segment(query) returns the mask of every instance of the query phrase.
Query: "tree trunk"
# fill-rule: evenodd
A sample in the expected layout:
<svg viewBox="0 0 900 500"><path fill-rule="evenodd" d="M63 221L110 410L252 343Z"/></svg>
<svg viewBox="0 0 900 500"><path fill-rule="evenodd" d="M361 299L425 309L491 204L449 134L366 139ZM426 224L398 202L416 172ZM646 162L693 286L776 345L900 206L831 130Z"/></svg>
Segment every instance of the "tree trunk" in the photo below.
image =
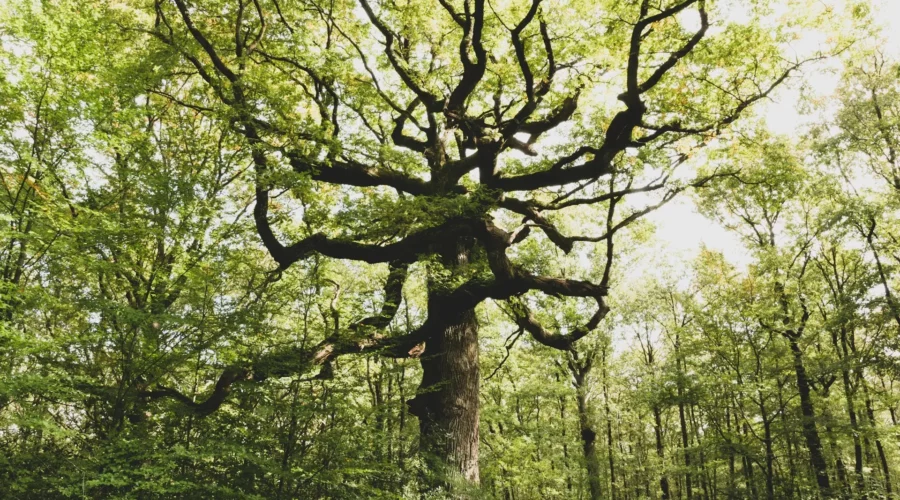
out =
<svg viewBox="0 0 900 500"><path fill-rule="evenodd" d="M697 456L700 475L700 480L701 488L704 500L709 500L711 494L709 484L710 484L709 471L706 466L705 453L701 441L701 436L699 430L698 419L695 410L695 406L691 405L689 409L689 416L693 433L693 438L698 450Z"/></svg>
<svg viewBox="0 0 900 500"><path fill-rule="evenodd" d="M812 401L809 381L802 358L802 351L795 339L791 338L788 343L793 354L795 371L796 375L802 416L802 430L810 456L810 464L816 476L816 480L821 496L825 498L831 498L831 488L822 446L816 423L815 411Z"/></svg>
<svg viewBox="0 0 900 500"><path fill-rule="evenodd" d="M848 340L848 330L843 325L840 329L840 342L838 338L838 331L832 331L832 342L841 362L841 377L842 387L845 399L845 406L850 425L854 449L854 472L857 491L857 495L861 500L865 500L867 496L865 492L865 481L863 473L864 465L862 442L860 438L861 434L856 411L854 397L855 390L851 381L851 373Z"/></svg>
<svg viewBox="0 0 900 500"><path fill-rule="evenodd" d="M664 446L662 436L661 412L658 407L654 407L653 409L656 446L657 455L660 461L660 467L664 469ZM669 481L665 473L663 472L660 478L660 485L662 493L662 499L667 500L671 498Z"/></svg>
<svg viewBox="0 0 900 500"><path fill-rule="evenodd" d="M884 481L885 492L887 498L893 498L890 472L886 455L885 450L880 438L876 435L875 442ZM871 397L864 379L862 383L865 399L866 413L872 430L876 429L877 423Z"/></svg>
<svg viewBox="0 0 900 500"><path fill-rule="evenodd" d="M758 498L756 483L754 477L753 462L752 457L745 453L742 456L742 467L744 472L746 488L750 493L752 498ZM744 436L749 438L751 435L751 431L748 423L745 421L742 427Z"/></svg>
<svg viewBox="0 0 900 500"><path fill-rule="evenodd" d="M460 482L477 484L479 480L478 455L479 447L479 380L477 323L474 310L463 312L455 321L429 340L421 360L423 375L417 396L410 403L410 412L420 419L420 450L435 477L437 484L454 485Z"/></svg>
<svg viewBox="0 0 900 500"><path fill-rule="evenodd" d="M562 431L562 437L563 441L562 445L563 455L563 465L566 472L566 490L571 494L573 487L573 483L569 458L568 441L565 422L566 422L566 412L565 414L566 402L564 396L559 396L558 400L560 411L560 420L563 424ZM559 373L556 378L559 383Z"/></svg>
<svg viewBox="0 0 900 500"><path fill-rule="evenodd" d="M788 496L792 496L797 489L796 481L797 475L797 471L794 454L794 443L793 439L787 439L788 475L790 479ZM787 419L787 405L784 398L783 384L779 384L778 400L779 408L778 415L780 415L781 423L783 428L787 429L789 426Z"/></svg>
<svg viewBox="0 0 900 500"><path fill-rule="evenodd" d="M842 369L842 381L845 397L846 410L848 415L852 436L854 451L854 472L856 479L858 494L860 499L866 499L865 488L865 481L863 471L864 467L863 452L860 436L861 431L859 426L853 396L853 390L848 369Z"/></svg>
<svg viewBox="0 0 900 500"><path fill-rule="evenodd" d="M769 500L774 500L774 466L775 456L773 448L773 440L771 426L772 422L763 412L764 439L765 453L766 477L766 498Z"/></svg>
<svg viewBox="0 0 900 500"><path fill-rule="evenodd" d="M576 395L577 394L578 413L583 452L586 464L591 500L598 500L604 498L601 489L600 464L596 448L596 432L591 428L588 412L586 397L586 389L583 385L584 381L581 377L575 377L578 384Z"/></svg>
<svg viewBox="0 0 900 500"><path fill-rule="evenodd" d="M769 417L769 413L765 403L765 398L761 390L757 390L757 396L759 399L759 409L764 431L763 437L763 441L765 453L765 469L766 491L766 498L769 500L774 500L774 464L775 456L773 447L772 424L772 418Z"/></svg>
<svg viewBox="0 0 900 500"><path fill-rule="evenodd" d="M429 283L429 317L443 317L445 327L428 339L420 361L423 372L417 396L408 402L410 413L418 417L420 428L420 452L428 465L431 476L427 481L433 486L443 486L454 491L479 484L479 424L480 412L479 389L480 384L478 326L474 308L449 317L442 310L444 302L440 284ZM444 266L455 272L463 269L468 265L469 249L461 244L454 250L443 255Z"/></svg>
<svg viewBox="0 0 900 500"><path fill-rule="evenodd" d="M606 433L609 471L610 497L611 500L616 500L617 496L613 438L612 421L609 398L609 386L607 362L606 352L604 349L603 354L603 386L604 406L606 422Z"/></svg>
<svg viewBox="0 0 900 500"><path fill-rule="evenodd" d="M728 490L729 498L734 498L736 489L736 478L735 480L736 472L735 448L730 442L727 450L728 456ZM731 411L726 406L725 413L725 417L726 429L730 437L732 434L732 428Z"/></svg>
<svg viewBox="0 0 900 500"><path fill-rule="evenodd" d="M842 457L842 451L838 446L835 439L833 428L826 424L825 428L826 434L829 438L831 451L835 458L835 466L837 482L836 490L841 492L840 498L855 498L847 474L847 469ZM865 497L861 497L863 500Z"/></svg>
<svg viewBox="0 0 900 500"><path fill-rule="evenodd" d="M683 389L679 387L679 418L682 442L682 447L684 458L685 470L684 475L686 496L687 500L692 500L692 483L691 464L689 448L689 442L687 425L686 421L684 404L682 400L683 396Z"/></svg>
<svg viewBox="0 0 900 500"><path fill-rule="evenodd" d="M680 348L681 344L680 337L676 332L675 343L676 365L679 377L677 389L678 401L679 422L682 441L682 448L685 468L684 472L685 488L687 500L692 500L693 489L692 484L691 461L690 457L688 432L685 414L685 407L684 400L685 396L683 383L684 379L684 363Z"/></svg>

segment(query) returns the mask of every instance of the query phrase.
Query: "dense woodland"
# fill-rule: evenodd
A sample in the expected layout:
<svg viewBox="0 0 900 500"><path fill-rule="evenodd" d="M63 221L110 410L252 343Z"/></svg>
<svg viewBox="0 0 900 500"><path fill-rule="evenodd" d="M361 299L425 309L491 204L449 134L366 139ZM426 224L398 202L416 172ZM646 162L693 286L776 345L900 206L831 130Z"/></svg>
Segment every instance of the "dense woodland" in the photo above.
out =
<svg viewBox="0 0 900 500"><path fill-rule="evenodd" d="M267 499L446 498L547 499L900 499L900 56L884 1L731 0L9 0L0 11L0 498ZM693 221L669 216L679 205L718 230L729 244L677 246L659 234Z"/></svg>

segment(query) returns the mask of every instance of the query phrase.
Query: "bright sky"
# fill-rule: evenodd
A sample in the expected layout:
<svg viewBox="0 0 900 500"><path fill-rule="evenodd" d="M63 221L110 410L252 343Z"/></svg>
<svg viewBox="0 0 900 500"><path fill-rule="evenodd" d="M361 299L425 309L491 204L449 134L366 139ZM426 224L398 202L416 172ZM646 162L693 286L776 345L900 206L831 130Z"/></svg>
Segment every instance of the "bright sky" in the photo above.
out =
<svg viewBox="0 0 900 500"><path fill-rule="evenodd" d="M742 266L749 262L749 255L735 235L722 228L719 224L706 218L698 213L688 195L683 195L648 217L657 227L656 234L660 241L661 248L690 259L697 255L702 246L723 252L732 263ZM797 107L800 97L797 78L790 86L784 88L770 100L760 104L758 110L772 131L779 134L792 134L802 129L809 119L799 113ZM900 56L900 0L869 0L876 13L873 17L883 23L882 32L886 42L882 49L886 53ZM829 67L835 67L837 60L808 67L801 78L817 96L828 96L834 92L839 80L839 75L828 71ZM840 8L846 0L820 0L824 3ZM808 40L799 42L802 50L804 43L814 43L822 38L814 35Z"/></svg>

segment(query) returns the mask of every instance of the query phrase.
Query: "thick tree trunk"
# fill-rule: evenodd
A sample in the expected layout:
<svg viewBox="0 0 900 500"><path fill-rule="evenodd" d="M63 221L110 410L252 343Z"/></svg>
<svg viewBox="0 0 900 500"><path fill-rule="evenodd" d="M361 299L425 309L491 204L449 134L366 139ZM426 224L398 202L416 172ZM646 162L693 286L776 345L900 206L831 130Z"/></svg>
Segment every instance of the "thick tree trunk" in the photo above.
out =
<svg viewBox="0 0 900 500"><path fill-rule="evenodd" d="M478 324L474 308L451 316L444 311L445 297L443 293L445 285L436 280L429 283L429 318L442 317L444 328L428 339L420 361L423 370L422 379L416 397L408 402L410 413L418 417L420 428L420 452L429 468L430 476L428 481L432 487L442 486L451 490L461 490L479 484L479 451L480 387ZM471 248L467 242L462 241L443 249L442 261L452 273L464 271L469 263Z"/></svg>
<svg viewBox="0 0 900 500"><path fill-rule="evenodd" d="M479 448L479 366L477 324L475 312L471 310L461 314L440 333L428 341L421 362L423 374L418 394L409 404L411 413L420 419L420 450L435 477L432 482L453 487L459 483L477 484L479 480L478 456Z"/></svg>
<svg viewBox="0 0 900 500"><path fill-rule="evenodd" d="M810 464L816 476L816 481L822 498L831 498L831 488L822 446L816 423L816 417L811 395L811 388L802 357L802 351L795 339L789 339L789 343L793 356L802 416L802 429L810 457Z"/></svg>

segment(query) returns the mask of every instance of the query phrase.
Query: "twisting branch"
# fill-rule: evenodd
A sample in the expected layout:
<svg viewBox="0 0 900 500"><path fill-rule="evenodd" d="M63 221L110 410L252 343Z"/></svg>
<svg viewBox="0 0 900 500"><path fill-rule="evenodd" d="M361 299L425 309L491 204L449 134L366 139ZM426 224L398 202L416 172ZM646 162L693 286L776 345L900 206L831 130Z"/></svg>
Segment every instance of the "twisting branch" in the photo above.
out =
<svg viewBox="0 0 900 500"><path fill-rule="evenodd" d="M174 0L174 1L186 27L193 37L202 48L212 62L217 71L225 77L231 82L234 83L238 80L238 76L224 63L213 46L201 31L195 25L183 0Z"/></svg>
<svg viewBox="0 0 900 500"><path fill-rule="evenodd" d="M608 314L609 309L604 300L605 290L603 295L593 297L597 304L597 309L590 319L583 325L574 328L569 333L551 332L545 329L535 318L524 304L518 300L511 300L510 305L516 315L516 321L519 326L529 332L536 341L546 346L561 350L570 350L576 342L598 327L600 321Z"/></svg>
<svg viewBox="0 0 900 500"><path fill-rule="evenodd" d="M340 331L338 318L334 318L335 332L312 348L292 347L262 355L254 361L225 368L217 381L212 393L200 403L174 389L160 385L156 389L142 391L139 396L147 400L170 398L179 402L189 411L201 416L208 415L218 409L225 401L236 383L244 381L262 381L270 377L281 377L305 373L319 365L323 369L316 378L331 378L331 360L343 354L370 352L392 357L408 357L416 354L413 348L425 338L424 332L421 328L403 336L387 337L382 333L394 318L402 300L402 288L407 275L407 264L393 261L384 288L385 299L380 311L349 326L345 334ZM332 303L332 313L337 316L336 309Z"/></svg>
<svg viewBox="0 0 900 500"><path fill-rule="evenodd" d="M624 194L610 199L607 212L606 231L611 235L606 240L606 260L600 286L608 289L614 257L614 222L616 205L624 196ZM615 185L615 173L610 177L609 184L609 191L613 192Z"/></svg>
<svg viewBox="0 0 900 500"><path fill-rule="evenodd" d="M428 110L432 112L439 112L443 107L443 102L433 94L427 91L413 79L413 77L397 57L394 47L396 36L375 13L368 1L369 0L359 0L360 4L370 21L385 38L384 48L384 52L395 72L400 78L408 89L412 91L425 105Z"/></svg>
<svg viewBox="0 0 900 500"><path fill-rule="evenodd" d="M756 93L745 98L740 99L737 105L729 112L714 122L704 126L695 127L685 126L680 122L673 122L662 125L654 125L641 121L639 127L653 132L634 141L639 144L648 144L667 133L676 133L694 135L709 133L717 134L721 129L737 120L744 111L753 104L770 96L774 90L803 65L821 59L821 57L814 57L793 64L786 69L768 86Z"/></svg>
<svg viewBox="0 0 900 500"><path fill-rule="evenodd" d="M292 151L284 151L294 172L308 174L314 180L335 184L365 187L386 186L407 193L415 195L429 194L432 190L431 186L424 180L409 176L397 171L365 165L348 159L330 161L329 163L308 160L299 154Z"/></svg>
<svg viewBox="0 0 900 500"><path fill-rule="evenodd" d="M619 98L629 106L639 103L641 93L645 91L638 82L639 63L642 42L644 38L644 31L648 27L667 18L674 16L688 7L700 1L702 5L703 0L688 0L670 7L652 16L647 16L649 9L649 4L646 0L641 3L640 18L634 26L632 32L630 42L628 63L626 73L626 92ZM657 70L651 78L657 82L683 55L677 58L667 67L661 71ZM701 38L706 29L701 27ZM685 54L692 49L692 45Z"/></svg>
<svg viewBox="0 0 900 500"><path fill-rule="evenodd" d="M573 242L560 233L555 226L542 216L535 204L514 198L506 197L500 202L499 206L510 211L523 215L525 220L533 221L537 227L541 229L554 244L566 253L570 252L573 246Z"/></svg>
<svg viewBox="0 0 900 500"><path fill-rule="evenodd" d="M266 248L282 270L295 263L317 253L331 258L353 260L371 263L378 263L396 261L412 261L429 250L435 244L449 237L466 234L472 229L466 221L452 220L438 226L428 228L412 234L395 242L382 245L360 243L351 239L330 239L322 233L316 233L288 246L281 244L274 235L270 227L267 216L268 191L258 190L254 216L258 231Z"/></svg>
<svg viewBox="0 0 900 500"><path fill-rule="evenodd" d="M701 27L688 41L682 48L672 53L669 58L654 71L649 78L637 87L637 93L642 94L653 88L671 68L676 65L678 61L690 53L702 39L705 35L709 27L708 15L705 9L705 0L700 0L698 9L701 22ZM686 2L681 4L685 9L691 2Z"/></svg>
<svg viewBox="0 0 900 500"><path fill-rule="evenodd" d="M526 95L529 103L534 102L535 98L533 75L526 57L525 47L521 37L522 31L532 22L536 15L540 6L541 0L532 0L530 8L523 18L511 31L512 42L520 69L524 80Z"/></svg>
<svg viewBox="0 0 900 500"><path fill-rule="evenodd" d="M641 125L647 109L640 96L657 84L679 61L693 50L706 33L708 22L704 0L687 0L653 15L649 15L649 1L643 1L640 10L640 16L632 31L626 75L626 91L618 96L627 108L617 113L607 127L603 145L590 151L581 149L555 163L549 169L532 173L509 177L502 176L491 179L491 186L510 191L532 190L598 178L611 173L613 159L625 149L645 144L648 140L638 143L632 139L634 129ZM641 46L646 28L654 23L675 15L699 1L700 5L701 27L683 47L675 52L642 83L638 81ZM566 167L589 152L593 154L593 158L578 166Z"/></svg>
<svg viewBox="0 0 900 500"><path fill-rule="evenodd" d="M470 12L470 0L464 0L465 16L465 22L463 27L464 33L459 46L459 54L463 67L463 74L458 84L451 93L447 101L447 111L448 118L452 116L456 119L461 119L464 114L464 102L475 89L485 73L487 61L487 54L482 41L482 36L484 25L484 14L485 0L474 0L474 11ZM475 61L471 60L469 53L470 49L475 53Z"/></svg>

